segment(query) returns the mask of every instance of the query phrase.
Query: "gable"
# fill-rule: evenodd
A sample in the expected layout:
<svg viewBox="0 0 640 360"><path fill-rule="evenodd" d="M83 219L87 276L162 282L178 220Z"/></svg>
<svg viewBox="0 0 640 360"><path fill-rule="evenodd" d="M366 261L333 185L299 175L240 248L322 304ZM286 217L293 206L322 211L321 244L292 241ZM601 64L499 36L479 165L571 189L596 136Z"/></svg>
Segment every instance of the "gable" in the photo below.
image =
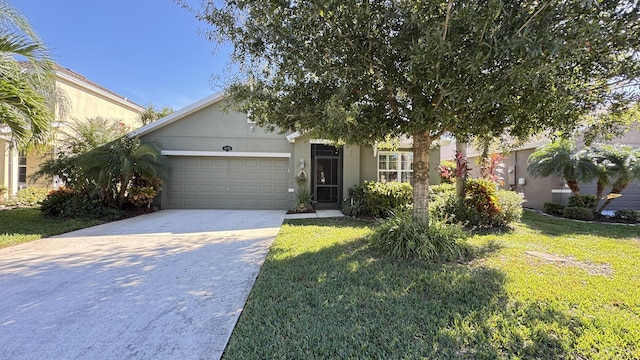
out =
<svg viewBox="0 0 640 360"><path fill-rule="evenodd" d="M135 131L131 135L139 135L146 139L153 140L160 144L162 149L168 151L222 151L223 147L230 146L233 152L292 152L292 146L286 139L285 135L274 132L268 132L247 120L247 115L243 113L229 109L226 105L222 96L205 98L201 101Z"/></svg>

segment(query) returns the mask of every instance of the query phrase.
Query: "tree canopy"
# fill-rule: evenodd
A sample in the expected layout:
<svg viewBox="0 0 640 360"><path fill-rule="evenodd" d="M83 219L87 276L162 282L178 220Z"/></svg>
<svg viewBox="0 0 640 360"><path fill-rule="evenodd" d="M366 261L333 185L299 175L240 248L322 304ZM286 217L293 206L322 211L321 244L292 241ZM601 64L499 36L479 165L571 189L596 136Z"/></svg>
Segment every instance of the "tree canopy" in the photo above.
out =
<svg viewBox="0 0 640 360"><path fill-rule="evenodd" d="M348 1L341 0L279 1L227 0L204 2L199 18L214 26L209 35L211 39L231 42L242 76L227 89L243 110L250 110L257 124L285 131L302 131L343 142L372 144L392 136L412 136L414 143L414 216L427 217L429 146L446 132L465 137L490 133L523 137L548 129L572 129L583 114L603 104L623 103L636 94L626 91L637 82L640 71L638 52L640 42L639 5L637 1L586 0L530 1L504 0L370 0Z"/></svg>
<svg viewBox="0 0 640 360"><path fill-rule="evenodd" d="M46 47L30 26L24 17L5 1L0 0L0 126L5 125L9 131L1 131L14 144L21 148L43 144L51 139L50 125L54 120L54 108L51 100L56 98L54 65L49 59Z"/></svg>
<svg viewBox="0 0 640 360"><path fill-rule="evenodd" d="M157 108L154 104L150 103L145 107L145 110L141 113L139 117L139 121L143 126L151 123L152 122L169 115L174 112L173 108L169 107L170 106L165 106L161 108Z"/></svg>

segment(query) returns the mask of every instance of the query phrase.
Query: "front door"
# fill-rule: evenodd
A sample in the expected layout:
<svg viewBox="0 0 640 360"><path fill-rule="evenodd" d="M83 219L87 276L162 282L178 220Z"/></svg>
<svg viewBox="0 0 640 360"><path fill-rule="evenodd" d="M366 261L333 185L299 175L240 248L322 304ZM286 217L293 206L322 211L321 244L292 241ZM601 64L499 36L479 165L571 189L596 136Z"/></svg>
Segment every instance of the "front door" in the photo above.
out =
<svg viewBox="0 0 640 360"><path fill-rule="evenodd" d="M312 144L312 171L313 175L311 184L315 203L315 208L320 210L325 209L339 209L340 205L342 184L342 148L337 148L332 146L321 144Z"/></svg>

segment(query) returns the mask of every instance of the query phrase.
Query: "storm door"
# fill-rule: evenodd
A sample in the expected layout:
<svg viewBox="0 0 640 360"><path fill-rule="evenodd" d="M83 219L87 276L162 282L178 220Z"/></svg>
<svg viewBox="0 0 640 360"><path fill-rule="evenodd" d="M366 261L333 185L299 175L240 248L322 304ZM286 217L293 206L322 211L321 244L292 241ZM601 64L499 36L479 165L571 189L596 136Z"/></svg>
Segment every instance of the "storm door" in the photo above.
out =
<svg viewBox="0 0 640 360"><path fill-rule="evenodd" d="M342 148L337 148L332 146L321 144L312 144L312 184L313 198L316 209L339 209L342 195Z"/></svg>

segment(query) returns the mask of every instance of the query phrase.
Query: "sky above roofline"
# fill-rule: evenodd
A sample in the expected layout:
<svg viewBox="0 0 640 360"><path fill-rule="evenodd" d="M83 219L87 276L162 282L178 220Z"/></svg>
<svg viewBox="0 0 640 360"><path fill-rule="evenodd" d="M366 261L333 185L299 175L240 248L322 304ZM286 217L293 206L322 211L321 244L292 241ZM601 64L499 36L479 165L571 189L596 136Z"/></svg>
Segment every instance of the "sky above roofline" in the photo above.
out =
<svg viewBox="0 0 640 360"><path fill-rule="evenodd" d="M157 107L169 106L177 110L222 90L224 77L230 73L229 60L230 46L219 46L205 39L203 34L208 28L206 24L198 22L193 14L175 4L172 0L146 0L97 2L82 0L12 0L11 4L27 18L33 28L48 46L53 59L62 67L67 68L112 91L143 106L153 103ZM198 5L200 1L194 0L192 5Z"/></svg>

